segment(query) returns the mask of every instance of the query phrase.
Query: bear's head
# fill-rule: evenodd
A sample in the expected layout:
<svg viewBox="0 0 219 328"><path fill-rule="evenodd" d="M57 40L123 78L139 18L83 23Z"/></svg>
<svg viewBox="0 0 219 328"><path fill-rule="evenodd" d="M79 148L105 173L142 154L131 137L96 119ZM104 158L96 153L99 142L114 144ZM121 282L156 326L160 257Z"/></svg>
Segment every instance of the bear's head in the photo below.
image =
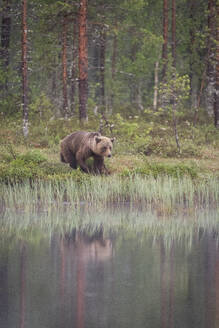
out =
<svg viewBox="0 0 219 328"><path fill-rule="evenodd" d="M93 150L95 154L105 157L111 157L112 155L113 141L114 143L115 138L111 138L111 139L107 137L103 136L96 136L95 139L94 148Z"/></svg>

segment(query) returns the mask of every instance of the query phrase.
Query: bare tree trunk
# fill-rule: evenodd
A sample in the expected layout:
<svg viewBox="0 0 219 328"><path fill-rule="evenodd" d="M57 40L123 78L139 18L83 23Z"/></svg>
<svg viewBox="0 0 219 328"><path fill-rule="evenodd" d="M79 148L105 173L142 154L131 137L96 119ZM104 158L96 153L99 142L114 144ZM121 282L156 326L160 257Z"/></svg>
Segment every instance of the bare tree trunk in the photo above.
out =
<svg viewBox="0 0 219 328"><path fill-rule="evenodd" d="M142 87L141 89L142 84L143 83L139 82L137 88L137 92L136 101L138 110L143 111L144 108L142 104Z"/></svg>
<svg viewBox="0 0 219 328"><path fill-rule="evenodd" d="M176 4L175 0L172 0L172 55L173 63L173 67L176 68Z"/></svg>
<svg viewBox="0 0 219 328"><path fill-rule="evenodd" d="M217 1L216 4L217 21L217 25L216 42L217 42L216 47L216 77L215 94L214 113L214 123L216 128L219 128L219 1Z"/></svg>
<svg viewBox="0 0 219 328"><path fill-rule="evenodd" d="M168 0L163 0L163 43L162 56L163 64L162 77L163 81L166 77L167 66L168 54L167 48L168 42Z"/></svg>
<svg viewBox="0 0 219 328"><path fill-rule="evenodd" d="M189 33L190 35L190 57L189 62L190 70L189 68L190 86L190 93L191 107L195 109L196 112L197 110L197 104L198 86L198 80L195 74L194 73L194 65L195 67L194 58L194 54L196 50L195 47L195 32L194 27L195 26L191 25ZM190 16L191 22L193 21L195 16L195 12L196 8L195 9L196 4L196 0L188 0L188 4L190 12Z"/></svg>
<svg viewBox="0 0 219 328"><path fill-rule="evenodd" d="M117 36L118 35L114 34L113 41L113 45L112 62L111 70L112 82L111 99L111 112L112 114L112 109L114 102L114 84L116 69L116 65L117 49Z"/></svg>
<svg viewBox="0 0 219 328"><path fill-rule="evenodd" d="M63 109L62 107L64 117L67 117L68 108L68 104L67 85L67 19L66 15L64 15L63 20L62 42L62 73L63 91Z"/></svg>
<svg viewBox="0 0 219 328"><path fill-rule="evenodd" d="M10 7L11 7L10 0L3 0L2 10L2 14L1 33L1 47L0 54L2 61L3 68L7 70L9 63L9 52L10 38L11 26Z"/></svg>
<svg viewBox="0 0 219 328"><path fill-rule="evenodd" d="M215 0L208 0L208 31L207 50L208 48L207 55L207 60L206 77L207 81L206 94L206 104L207 112L212 115L214 108L214 104L215 82L215 55L216 49L215 45L216 33L216 29L215 22L216 24L215 9Z"/></svg>
<svg viewBox="0 0 219 328"><path fill-rule="evenodd" d="M155 64L154 79L154 92L153 107L154 111L157 111L158 99L158 79L159 67L159 63L158 60Z"/></svg>
<svg viewBox="0 0 219 328"><path fill-rule="evenodd" d="M175 139L177 147L179 153L181 153L181 146L180 148L179 138L177 126L176 110L176 102L175 100L172 106L173 114L173 124Z"/></svg>
<svg viewBox="0 0 219 328"><path fill-rule="evenodd" d="M79 17L79 118L82 123L87 121L88 120L87 113L87 107L88 85L88 60L87 37L87 0L81 0L80 2Z"/></svg>
<svg viewBox="0 0 219 328"><path fill-rule="evenodd" d="M101 32L100 45L100 89L101 101L101 105L103 106L103 110L104 109L106 105L105 98L105 59L106 41L106 32L105 27L103 27Z"/></svg>
<svg viewBox="0 0 219 328"><path fill-rule="evenodd" d="M51 89L52 93L52 97L55 99L56 99L57 93L57 78L56 65L57 65L56 61L57 61L55 57L53 67L52 78Z"/></svg>
<svg viewBox="0 0 219 328"><path fill-rule="evenodd" d="M205 86L206 72L206 66L202 75L201 83L199 92L197 98L197 105L195 109L194 120L194 124L195 126L198 120L198 114L200 106L202 94L203 94L204 84Z"/></svg>
<svg viewBox="0 0 219 328"><path fill-rule="evenodd" d="M71 110L71 114L74 114L75 110L75 102L76 84L76 67L77 49L77 45L76 47L77 41L77 21L76 17L74 21L73 40L73 50L72 61L71 78L71 87L70 96Z"/></svg>
<svg viewBox="0 0 219 328"><path fill-rule="evenodd" d="M175 0L172 0L172 60L173 60L172 64L174 69L173 77L175 80L175 76L176 72L175 73L176 67L176 4ZM179 153L181 153L181 150L179 142L178 132L177 127L176 108L176 100L174 96L173 97L172 101L173 115L173 124L175 137L177 148Z"/></svg>
<svg viewBox="0 0 219 328"><path fill-rule="evenodd" d="M22 3L22 97L23 117L23 131L24 137L28 137L28 114L27 95L28 91L27 70L27 0L23 0Z"/></svg>

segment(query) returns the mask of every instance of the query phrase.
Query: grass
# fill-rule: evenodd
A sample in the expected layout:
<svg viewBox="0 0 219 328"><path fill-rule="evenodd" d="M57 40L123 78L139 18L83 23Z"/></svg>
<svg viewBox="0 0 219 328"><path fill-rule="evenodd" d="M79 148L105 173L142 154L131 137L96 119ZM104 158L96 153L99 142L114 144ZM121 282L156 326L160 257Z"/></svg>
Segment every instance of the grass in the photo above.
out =
<svg viewBox="0 0 219 328"><path fill-rule="evenodd" d="M219 203L219 187L218 180L212 177L206 180L193 180L190 176L176 177L172 177L167 175L154 177L155 176L144 176L136 174L125 176L114 175L106 177L85 175L79 172L81 175L78 181L74 178L69 177L61 180L56 179L47 181L40 180L34 183L28 180L22 183L16 183L7 185L3 183L0 193L1 204L5 209L14 208L31 213L44 209L48 209L61 206L66 203L76 206L80 206L81 202L85 203L89 206L100 208L104 208L109 205L129 202L136 205L140 204L146 207L152 207L157 205L172 209L177 205L188 207L199 206L212 206Z"/></svg>

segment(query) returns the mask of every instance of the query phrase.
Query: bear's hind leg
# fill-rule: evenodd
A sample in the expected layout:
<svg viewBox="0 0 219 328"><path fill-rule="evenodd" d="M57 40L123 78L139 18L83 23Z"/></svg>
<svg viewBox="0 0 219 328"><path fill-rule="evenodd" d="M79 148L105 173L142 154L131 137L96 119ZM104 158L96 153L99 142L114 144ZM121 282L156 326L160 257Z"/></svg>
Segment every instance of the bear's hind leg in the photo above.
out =
<svg viewBox="0 0 219 328"><path fill-rule="evenodd" d="M61 162L66 163L66 162L62 153L60 153L60 158Z"/></svg>
<svg viewBox="0 0 219 328"><path fill-rule="evenodd" d="M75 156L70 150L66 149L60 153L60 157L61 161L65 163L69 163L70 167L74 169L77 169L77 162Z"/></svg>

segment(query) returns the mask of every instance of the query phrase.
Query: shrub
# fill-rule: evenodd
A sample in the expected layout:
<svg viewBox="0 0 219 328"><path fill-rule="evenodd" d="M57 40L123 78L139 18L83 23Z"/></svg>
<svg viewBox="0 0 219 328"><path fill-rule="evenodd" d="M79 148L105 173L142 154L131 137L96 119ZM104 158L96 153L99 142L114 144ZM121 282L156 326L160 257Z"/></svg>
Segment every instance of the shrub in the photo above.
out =
<svg viewBox="0 0 219 328"><path fill-rule="evenodd" d="M142 167L136 168L132 170L128 170L126 169L122 172L121 176L127 176L136 174L145 175L156 177L160 176L161 175L165 175L173 177L181 177L185 175L187 175L193 178L197 177L198 175L198 169L196 166L192 165L190 166L186 164L182 163L174 165L167 164L161 163L147 163Z"/></svg>
<svg viewBox="0 0 219 328"><path fill-rule="evenodd" d="M29 151L25 154L19 155L18 158L19 159L23 161L24 161L25 164L30 163L32 163L39 164L47 161L47 159L41 154L42 153L36 150L32 151Z"/></svg>

